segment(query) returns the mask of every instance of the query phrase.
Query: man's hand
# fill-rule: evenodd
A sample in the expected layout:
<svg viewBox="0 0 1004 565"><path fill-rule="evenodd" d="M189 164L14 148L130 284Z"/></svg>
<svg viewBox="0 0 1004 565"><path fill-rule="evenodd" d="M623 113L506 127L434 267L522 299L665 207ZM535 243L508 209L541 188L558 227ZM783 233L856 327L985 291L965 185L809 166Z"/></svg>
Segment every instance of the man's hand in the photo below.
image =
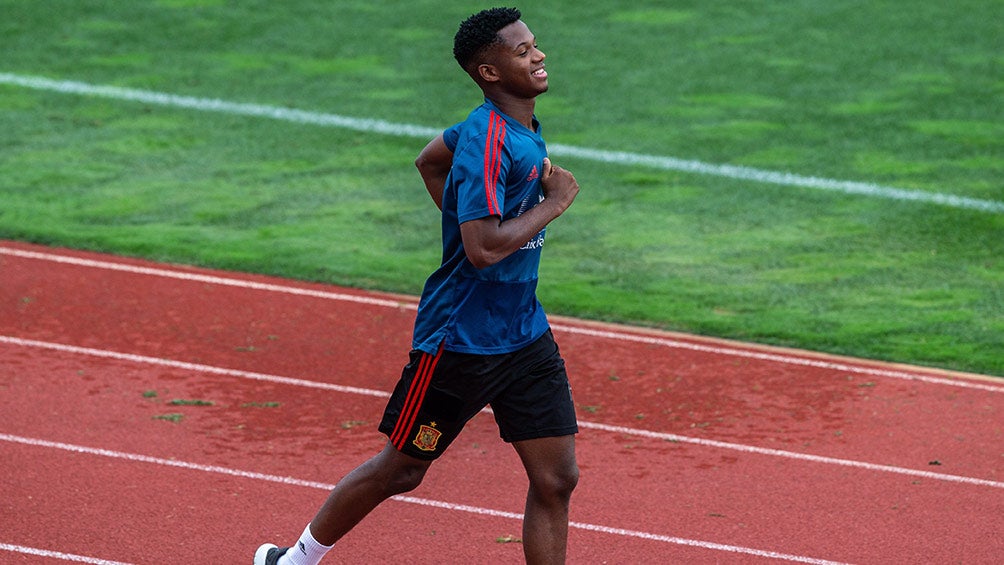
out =
<svg viewBox="0 0 1004 565"><path fill-rule="evenodd" d="M545 157L543 165L544 169L541 180L545 201L552 200L557 207L557 215L563 213L572 203L579 191L579 185L571 172L560 167L552 165L550 159Z"/></svg>

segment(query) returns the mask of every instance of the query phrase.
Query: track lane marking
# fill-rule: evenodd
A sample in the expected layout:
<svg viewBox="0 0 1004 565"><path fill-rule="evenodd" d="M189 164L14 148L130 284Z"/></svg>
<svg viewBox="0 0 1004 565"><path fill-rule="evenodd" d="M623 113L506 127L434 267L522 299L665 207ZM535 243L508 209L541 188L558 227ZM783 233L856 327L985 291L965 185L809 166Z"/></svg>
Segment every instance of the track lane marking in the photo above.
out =
<svg viewBox="0 0 1004 565"><path fill-rule="evenodd" d="M840 362L798 357L789 355L693 343L667 338L646 336L558 324L552 324L553 329L571 333L615 340L627 341L714 354L746 358L772 362L831 370L849 373L911 381L918 381L933 384L953 386L997 393L1004 393L1004 385L1000 386L944 377L935 377L909 372L858 366Z"/></svg>
<svg viewBox="0 0 1004 565"><path fill-rule="evenodd" d="M708 345L661 337L656 337L609 330L600 330L558 322L550 324L556 331L602 338L661 346L707 353L839 371L849 373L959 387L998 393L1004 393L1004 386L945 377L936 377L915 373L858 366L840 362L814 359L761 351L754 351L718 345ZM343 293L307 289L286 285L254 282L236 278L202 274L162 268L147 267L47 253L24 250L0 246L0 255L150 276L300 296L406 310L417 310L417 301L409 299L394 300Z"/></svg>
<svg viewBox="0 0 1004 565"><path fill-rule="evenodd" d="M261 283L233 278L170 270L162 268L144 267L107 261L93 260L55 254L28 251L0 246L0 255L7 255L20 258L40 260L70 265L187 281L280 293L376 306L417 310L417 303L376 298L336 292L319 291L269 283Z"/></svg>
<svg viewBox="0 0 1004 565"><path fill-rule="evenodd" d="M1004 482L965 476L945 474L893 466L774 449L633 428L579 420L578 425L582 428L659 440L737 451L745 453L798 460L910 476L955 483L1004 489ZM383 398L389 397L389 393L382 391L244 371L166 359L20 338L0 335L0 344L37 348L74 354L182 369L186 370L286 385L321 389L336 392Z"/></svg>
<svg viewBox="0 0 1004 565"><path fill-rule="evenodd" d="M37 548L5 543L0 542L0 551L5 551L27 555L37 556L95 565L131 565L127 563L96 558Z"/></svg>
<svg viewBox="0 0 1004 565"><path fill-rule="evenodd" d="M143 455L0 433L0 441L44 448L183 469L224 475L241 478L330 491L336 485L326 483L248 471L213 465L207 465L171 459L166 459ZM613 535L667 543L794 562L821 565L838 565L838 562L765 550L631 530L581 522L569 521L569 527L589 531ZM523 521L524 514L403 495L398 495L390 498L398 502L451 511ZM90 563L115 563L100 561L86 561Z"/></svg>

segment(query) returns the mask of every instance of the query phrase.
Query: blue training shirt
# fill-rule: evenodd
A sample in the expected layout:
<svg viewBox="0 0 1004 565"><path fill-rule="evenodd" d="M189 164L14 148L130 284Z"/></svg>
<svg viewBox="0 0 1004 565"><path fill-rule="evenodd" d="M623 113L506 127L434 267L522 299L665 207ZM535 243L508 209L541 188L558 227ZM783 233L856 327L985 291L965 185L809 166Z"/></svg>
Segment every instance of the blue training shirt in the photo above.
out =
<svg viewBox="0 0 1004 565"><path fill-rule="evenodd" d="M445 144L454 152L453 164L444 188L442 207L443 258L441 266L427 279L421 299L414 331L413 348L434 354L441 348L459 353L492 354L512 352L530 344L546 332L549 326L543 309L536 296L539 263L546 229L540 232L520 249L498 263L482 269L475 268L469 261L464 250L460 229L461 223L495 215L503 221L516 217L539 203L543 196L540 176L547 151L536 117L533 131L505 115L487 99L484 104L472 111L466 120L444 131Z"/></svg>

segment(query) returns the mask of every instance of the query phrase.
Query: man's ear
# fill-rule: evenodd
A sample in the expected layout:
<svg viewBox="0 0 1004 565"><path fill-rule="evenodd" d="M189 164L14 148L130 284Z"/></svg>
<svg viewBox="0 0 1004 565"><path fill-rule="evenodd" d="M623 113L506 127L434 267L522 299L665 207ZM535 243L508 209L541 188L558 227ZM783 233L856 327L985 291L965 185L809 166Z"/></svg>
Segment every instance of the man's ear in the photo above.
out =
<svg viewBox="0 0 1004 565"><path fill-rule="evenodd" d="M490 64L484 63L477 66L477 74L484 82L493 82L498 81L500 77L496 67Z"/></svg>

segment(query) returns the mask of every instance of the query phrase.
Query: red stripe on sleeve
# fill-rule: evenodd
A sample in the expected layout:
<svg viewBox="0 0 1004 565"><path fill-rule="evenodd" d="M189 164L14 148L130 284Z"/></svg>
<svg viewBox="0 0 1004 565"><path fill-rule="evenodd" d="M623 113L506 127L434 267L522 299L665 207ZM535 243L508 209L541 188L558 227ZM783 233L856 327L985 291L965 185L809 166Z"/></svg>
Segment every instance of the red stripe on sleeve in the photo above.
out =
<svg viewBox="0 0 1004 565"><path fill-rule="evenodd" d="M506 130L506 123L499 115L492 111L489 118L489 127L486 139L485 156L484 179L488 209L490 215L501 215L497 198L497 185L501 167L502 151Z"/></svg>

